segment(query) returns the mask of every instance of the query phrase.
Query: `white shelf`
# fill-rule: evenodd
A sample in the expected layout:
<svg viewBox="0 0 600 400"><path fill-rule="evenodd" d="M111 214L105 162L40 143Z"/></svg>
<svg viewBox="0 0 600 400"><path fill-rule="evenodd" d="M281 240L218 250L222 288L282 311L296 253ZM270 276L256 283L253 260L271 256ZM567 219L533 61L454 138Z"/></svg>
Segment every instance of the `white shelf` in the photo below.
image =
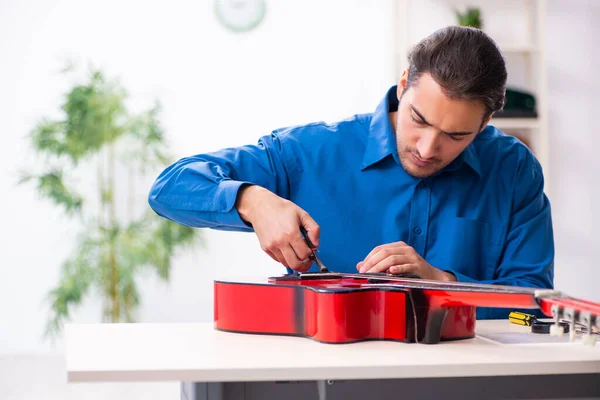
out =
<svg viewBox="0 0 600 400"><path fill-rule="evenodd" d="M492 118L489 124L494 126L501 130L506 129L538 129L540 125L539 119L535 118Z"/></svg>
<svg viewBox="0 0 600 400"><path fill-rule="evenodd" d="M547 49L546 37L547 21L547 0L523 0L516 3L512 12L524 19L523 34L514 37L499 35L497 43L509 66L510 73L522 71L525 82L519 83L530 89L536 100L536 108L539 114L538 118L493 118L490 124L507 133L517 136L527 136L535 146L535 153L543 167L546 181L550 182L551 169L549 157L548 116L547 108L548 94L547 70L545 61ZM406 55L414 43L415 38L412 33L414 25L429 24L432 30L456 22L449 19L442 25L437 25L441 20L429 23L422 7L411 16L410 11L414 4L423 4L419 0L396 0L395 4L394 33L394 51L397 55L397 70L401 71L406 68L408 63ZM490 20L494 18L494 9L500 7L501 2L491 2L487 0L471 0L469 4L483 8L484 18ZM430 0L426 3L446 10L435 10L451 18L453 2L441 0ZM545 191L551 196L552 190L548 184ZM414 15L425 16L423 20L414 17ZM508 29L512 29L509 22ZM509 86L511 81L509 76Z"/></svg>
<svg viewBox="0 0 600 400"><path fill-rule="evenodd" d="M530 45L499 45L500 49L503 54L529 54L538 52L539 50L538 48Z"/></svg>

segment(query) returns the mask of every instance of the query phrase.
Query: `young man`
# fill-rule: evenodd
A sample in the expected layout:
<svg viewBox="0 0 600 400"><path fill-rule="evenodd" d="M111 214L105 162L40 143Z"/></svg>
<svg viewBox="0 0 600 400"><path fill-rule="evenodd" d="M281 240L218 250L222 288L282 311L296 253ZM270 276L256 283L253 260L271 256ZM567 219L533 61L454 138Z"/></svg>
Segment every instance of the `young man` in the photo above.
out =
<svg viewBox="0 0 600 400"><path fill-rule="evenodd" d="M413 273L427 279L549 288L553 285L554 244L549 203L543 191L544 181L540 164L522 143L487 124L494 113L503 107L507 74L504 61L494 42L483 31L462 27L449 27L434 33L419 43L409 55L410 67L403 73L398 85L389 90L373 113L358 115L334 124L317 123L277 130L261 138L256 144L183 158L159 175L149 194L149 205L161 216L186 226L255 232L264 251L292 271L317 270L309 259L310 251L300 233L300 225L306 229L324 264L333 272L372 272ZM506 309L479 309L477 318L506 318Z"/></svg>

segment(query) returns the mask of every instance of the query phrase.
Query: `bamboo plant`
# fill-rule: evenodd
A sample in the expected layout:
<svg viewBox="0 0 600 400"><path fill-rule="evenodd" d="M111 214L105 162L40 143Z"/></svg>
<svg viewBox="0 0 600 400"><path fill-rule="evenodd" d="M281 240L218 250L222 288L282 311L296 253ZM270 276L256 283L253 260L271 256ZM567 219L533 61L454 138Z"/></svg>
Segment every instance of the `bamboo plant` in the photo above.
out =
<svg viewBox="0 0 600 400"><path fill-rule="evenodd" d="M32 148L41 165L40 172L26 171L20 175L19 183L33 183L39 195L62 209L66 218L77 218L82 228L72 254L62 265L59 283L46 295L50 311L44 336L55 336L62 331L63 324L71 318L73 310L91 293L99 293L103 301L102 322L134 322L141 295L135 278L150 271L165 281L169 280L172 267L171 260L178 250L203 244L198 230L173 223L156 215L147 205L146 197L135 196L136 183L152 168L160 168L172 161L168 155L164 132L159 121L160 103L136 115L126 108L127 91L117 82L106 79L103 71L91 69L85 78L84 83L75 83L65 95L60 107L62 118L56 119L45 118L38 122L28 136ZM95 172L96 194L86 196L75 185L77 175L85 174L87 181L90 170Z"/></svg>

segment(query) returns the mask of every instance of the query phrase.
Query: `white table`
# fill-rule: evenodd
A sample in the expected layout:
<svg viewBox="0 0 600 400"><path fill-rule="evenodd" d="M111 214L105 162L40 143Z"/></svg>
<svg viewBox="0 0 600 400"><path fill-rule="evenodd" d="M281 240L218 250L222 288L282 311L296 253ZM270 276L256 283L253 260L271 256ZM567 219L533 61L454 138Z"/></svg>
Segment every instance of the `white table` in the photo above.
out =
<svg viewBox="0 0 600 400"><path fill-rule="evenodd" d="M65 332L67 377L69 382L168 381L182 381L182 397L190 400L235 398L243 400L268 398L361 399L374 396L378 399L397 398L438 398L441 394L446 398L486 398L506 396L528 398L600 397L600 344L593 347L583 345L580 339L569 343L567 334L561 338L529 333L529 329L503 321L477 321L477 338L428 345L422 344L373 341L350 344L323 344L304 338L217 332L210 323L186 324L68 324Z"/></svg>

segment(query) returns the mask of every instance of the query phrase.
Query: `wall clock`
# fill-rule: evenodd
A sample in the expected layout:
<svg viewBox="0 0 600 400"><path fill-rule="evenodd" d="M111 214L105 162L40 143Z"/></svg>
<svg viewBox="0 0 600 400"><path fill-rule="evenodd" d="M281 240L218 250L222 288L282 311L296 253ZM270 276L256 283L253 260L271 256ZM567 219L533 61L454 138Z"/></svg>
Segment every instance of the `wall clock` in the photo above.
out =
<svg viewBox="0 0 600 400"><path fill-rule="evenodd" d="M214 0L215 10L218 19L224 26L233 31L240 32L249 31L258 25L264 17L266 7L265 0Z"/></svg>

